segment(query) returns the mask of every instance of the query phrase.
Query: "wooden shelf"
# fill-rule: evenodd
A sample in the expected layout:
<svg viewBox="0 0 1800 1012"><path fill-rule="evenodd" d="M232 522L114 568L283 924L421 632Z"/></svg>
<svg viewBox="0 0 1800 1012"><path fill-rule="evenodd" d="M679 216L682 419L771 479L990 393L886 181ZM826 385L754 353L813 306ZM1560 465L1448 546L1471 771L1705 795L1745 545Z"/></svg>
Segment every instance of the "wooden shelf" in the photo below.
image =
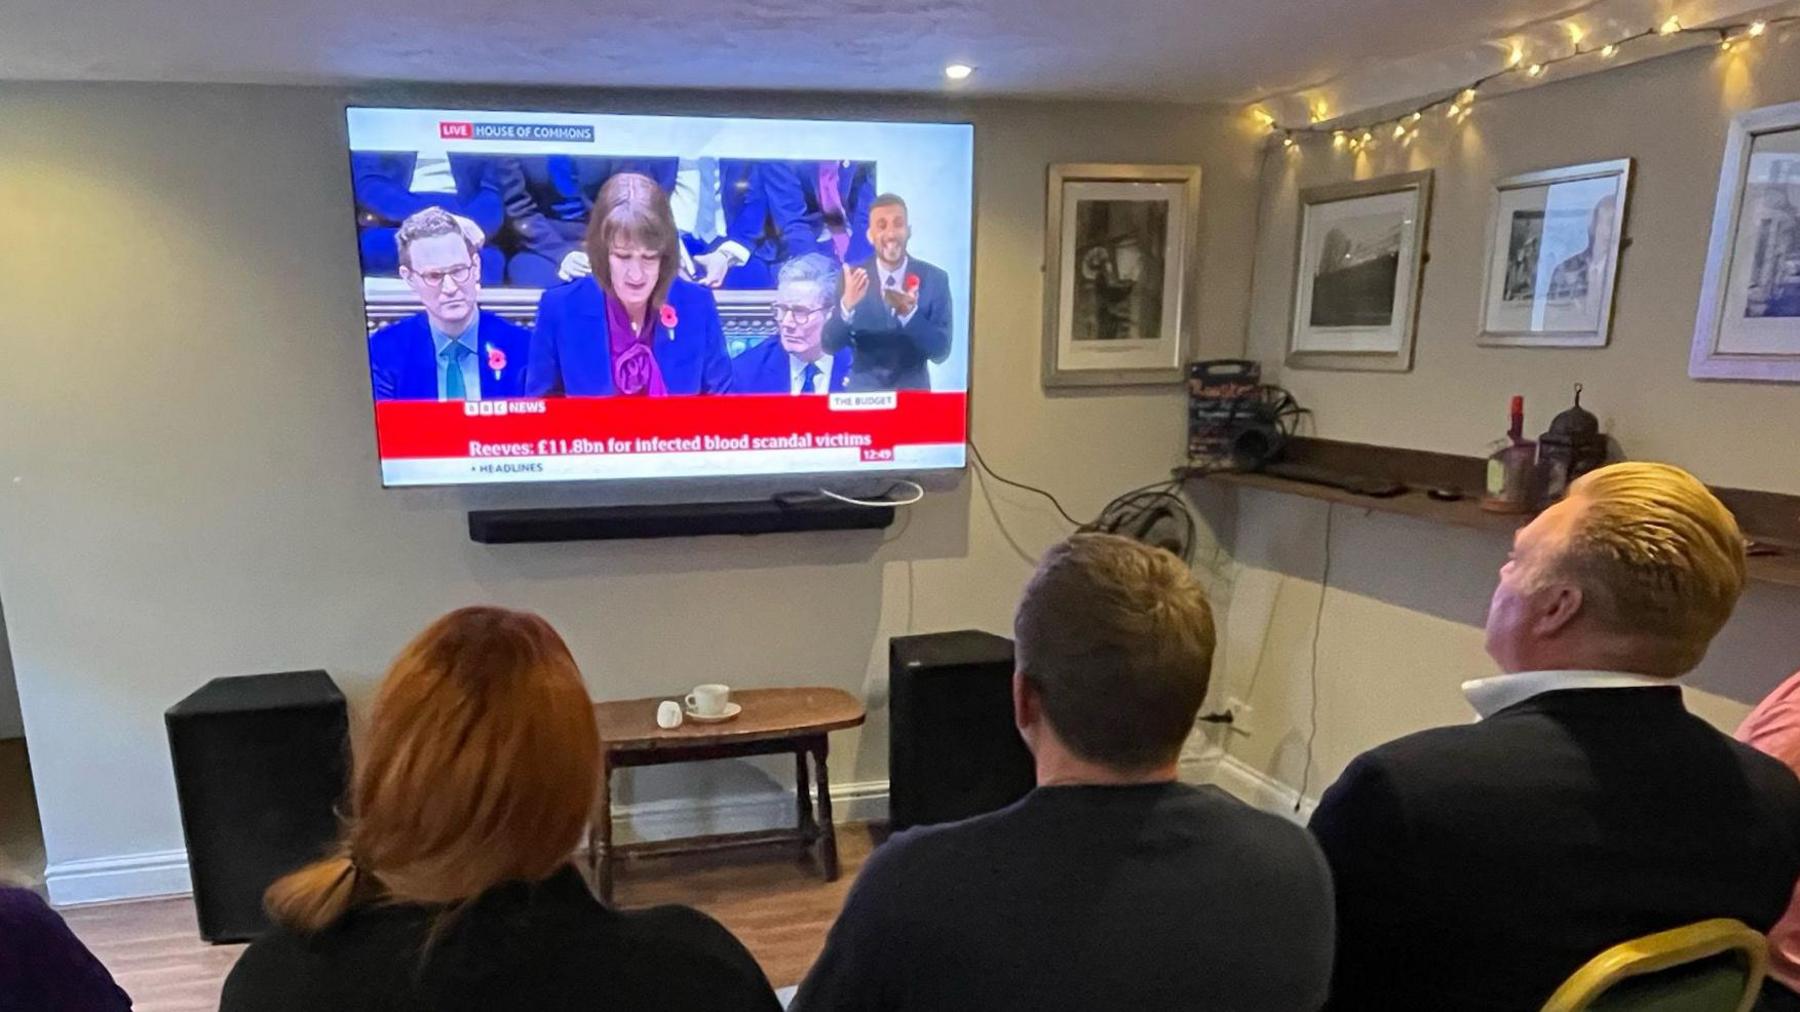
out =
<svg viewBox="0 0 1800 1012"><path fill-rule="evenodd" d="M1483 463L1477 458L1302 438L1290 444L1289 458L1346 473L1389 478L1409 486L1408 492L1390 498L1361 495L1343 489L1257 473L1231 472L1201 473L1179 469L1187 479L1293 495L1462 528L1510 534L1531 519L1530 515L1499 514L1482 510L1476 497L1446 502L1427 497L1422 488L1454 486L1468 491L1476 488ZM1748 536L1778 553L1752 555L1748 561L1748 576L1754 581L1800 588L1800 540L1795 531L1778 526L1785 520L1800 529L1800 497L1744 490L1714 489L1737 515ZM1773 527L1780 533L1760 536L1756 531Z"/></svg>

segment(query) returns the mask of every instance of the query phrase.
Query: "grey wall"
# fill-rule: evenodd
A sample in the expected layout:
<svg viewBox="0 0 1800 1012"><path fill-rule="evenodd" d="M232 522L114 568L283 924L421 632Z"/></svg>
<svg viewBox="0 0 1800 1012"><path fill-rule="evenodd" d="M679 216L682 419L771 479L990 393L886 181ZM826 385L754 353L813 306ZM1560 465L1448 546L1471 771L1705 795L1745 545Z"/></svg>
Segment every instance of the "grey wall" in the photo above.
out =
<svg viewBox="0 0 1800 1012"><path fill-rule="evenodd" d="M1672 461L1717 484L1800 494L1800 386L1690 381L1686 371L1727 125L1739 110L1800 99L1800 36L1729 55L1706 49L1480 102L1473 120L1459 131L1428 121L1418 142L1404 149L1389 141L1362 157L1323 145L1271 156L1264 188L1249 354L1273 365L1286 353L1299 188L1424 168L1436 170L1436 188L1413 371L1401 375L1281 369L1280 378L1313 412L1319 436L1474 455L1503 433L1508 396L1526 395L1528 432L1540 432L1567 403L1572 382L1586 383L1586 402L1633 457ZM1331 589L1319 610L1327 527L1322 503L1247 492L1224 517L1235 518L1236 563L1219 691L1249 697L1257 708L1257 735L1229 739L1234 756L1290 786L1300 784L1316 698L1317 730L1308 793L1316 795L1361 750L1417 728L1472 719L1457 684L1492 672L1480 629L1498 568L1508 549L1506 538L1338 506L1332 522ZM1493 182L1520 172L1630 156L1637 161L1611 347L1595 350L1491 349L1475 344ZM1689 705L1724 729L1732 729L1754 702L1800 665L1800 590L1756 583L1691 684ZM1320 631L1316 683L1311 662L1314 628Z"/></svg>
<svg viewBox="0 0 1800 1012"><path fill-rule="evenodd" d="M597 697L662 694L720 677L741 686L828 682L870 699L870 726L836 739L832 774L840 783L885 781L885 640L896 633L975 627L1003 632L1033 557L1063 529L1042 502L971 478L919 505L886 533L490 548L469 543L459 498L440 492L382 492L375 477L339 91L324 88L8 85L0 94L0 194L14 238L0 246L0 361L0 570L53 879L72 862L108 867L181 846L161 711L212 676L312 666L328 668L360 705L394 651L430 617L457 605L486 600L541 611L565 633ZM1258 157L1240 122L1203 110L1143 106L982 104L958 108L798 99L736 102L767 114L968 115L977 125L977 251L972 400L974 438L1003 474L1053 487L1074 512L1090 513L1119 490L1161 477L1183 447L1182 394L1173 389L1045 397L1038 382L1045 166L1056 161L1197 162L1206 168L1202 349L1227 354L1242 346ZM727 765L636 778L622 799L701 798L767 785L753 768ZM698 98L621 98L634 108L716 112ZM591 109L609 97L566 93L548 98Z"/></svg>

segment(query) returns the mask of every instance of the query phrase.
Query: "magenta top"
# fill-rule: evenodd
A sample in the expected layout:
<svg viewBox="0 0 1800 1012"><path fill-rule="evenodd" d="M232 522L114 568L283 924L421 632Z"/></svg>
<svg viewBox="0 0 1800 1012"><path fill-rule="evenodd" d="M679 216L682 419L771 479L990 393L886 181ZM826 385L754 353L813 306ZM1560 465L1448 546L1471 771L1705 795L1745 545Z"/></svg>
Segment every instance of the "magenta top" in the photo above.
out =
<svg viewBox="0 0 1800 1012"><path fill-rule="evenodd" d="M1737 732L1738 739L1778 759L1800 774L1800 673L1795 673L1761 702L1742 723ZM1769 975L1791 990L1800 991L1800 885L1784 916L1769 932L1770 954Z"/></svg>

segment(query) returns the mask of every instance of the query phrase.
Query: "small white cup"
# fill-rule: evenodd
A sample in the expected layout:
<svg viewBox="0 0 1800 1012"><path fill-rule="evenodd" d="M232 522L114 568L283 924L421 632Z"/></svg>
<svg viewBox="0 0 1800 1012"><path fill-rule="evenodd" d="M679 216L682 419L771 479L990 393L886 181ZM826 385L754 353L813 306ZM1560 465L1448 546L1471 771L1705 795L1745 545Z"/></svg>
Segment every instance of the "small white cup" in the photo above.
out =
<svg viewBox="0 0 1800 1012"><path fill-rule="evenodd" d="M673 729L679 727L683 722L683 714L681 705L675 701L665 700L659 704L656 716L658 726L663 729Z"/></svg>
<svg viewBox="0 0 1800 1012"><path fill-rule="evenodd" d="M730 687L722 684L703 684L697 686L686 697L686 704L689 710L699 716L709 717L722 715L726 710L730 701Z"/></svg>

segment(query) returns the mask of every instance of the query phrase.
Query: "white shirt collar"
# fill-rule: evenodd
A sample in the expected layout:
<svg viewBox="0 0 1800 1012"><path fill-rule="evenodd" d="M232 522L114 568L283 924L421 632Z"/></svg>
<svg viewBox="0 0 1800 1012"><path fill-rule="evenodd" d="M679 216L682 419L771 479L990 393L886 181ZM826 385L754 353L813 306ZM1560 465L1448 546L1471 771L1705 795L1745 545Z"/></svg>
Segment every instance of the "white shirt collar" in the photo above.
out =
<svg viewBox="0 0 1800 1012"><path fill-rule="evenodd" d="M903 258L898 268L893 271L889 271L882 267L879 260L876 261L877 270L882 287L888 287L889 278L900 278L899 284L895 287L904 288L904 282L907 270L910 265L910 256Z"/></svg>
<svg viewBox="0 0 1800 1012"><path fill-rule="evenodd" d="M1465 697L1483 719L1502 710L1544 693L1567 690L1662 687L1677 684L1674 679L1621 672L1586 670L1545 670L1498 675L1464 682L1461 687Z"/></svg>
<svg viewBox="0 0 1800 1012"><path fill-rule="evenodd" d="M823 353L812 365L816 366L823 379L823 390L828 393L832 375L833 355ZM790 375L790 392L798 390L802 373L808 364L789 353ZM815 390L807 390L800 393L813 393Z"/></svg>

